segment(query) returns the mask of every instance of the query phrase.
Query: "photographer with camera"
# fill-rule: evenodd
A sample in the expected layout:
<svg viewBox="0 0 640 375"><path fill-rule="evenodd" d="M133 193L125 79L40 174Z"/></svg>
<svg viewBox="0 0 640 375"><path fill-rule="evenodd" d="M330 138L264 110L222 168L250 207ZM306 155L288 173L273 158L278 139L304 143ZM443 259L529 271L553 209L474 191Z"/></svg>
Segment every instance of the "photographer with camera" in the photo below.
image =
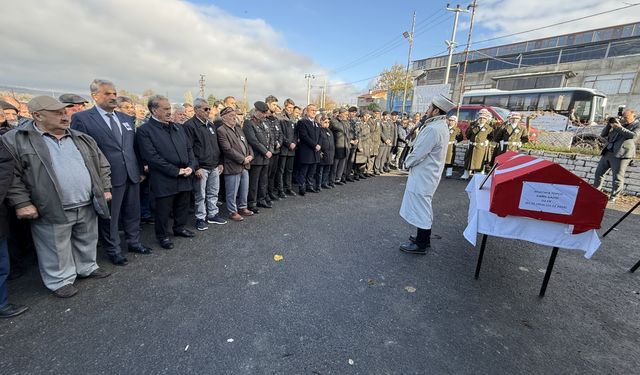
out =
<svg viewBox="0 0 640 375"><path fill-rule="evenodd" d="M636 157L636 142L640 129L640 123L636 118L636 111L633 109L626 109L622 114L622 124L618 118L611 117L602 132L601 137L605 138L607 142L602 151L602 156L597 167L595 177L594 187L601 190L604 182L604 176L610 169L612 172L612 188L609 200L613 203L623 190L624 182L624 176L627 168L632 159Z"/></svg>

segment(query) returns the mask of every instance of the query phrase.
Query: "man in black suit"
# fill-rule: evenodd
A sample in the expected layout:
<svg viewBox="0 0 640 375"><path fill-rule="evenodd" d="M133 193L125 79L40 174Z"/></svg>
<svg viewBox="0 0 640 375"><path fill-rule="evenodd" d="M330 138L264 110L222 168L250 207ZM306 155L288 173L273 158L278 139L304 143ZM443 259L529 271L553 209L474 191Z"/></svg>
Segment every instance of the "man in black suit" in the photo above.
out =
<svg viewBox="0 0 640 375"><path fill-rule="evenodd" d="M260 101L254 102L255 111L252 117L245 121L243 128L247 141L253 150L254 156L249 173L249 183L248 208L256 214L260 211L256 206L267 208L271 208L273 206L266 201L268 181L268 167L270 159L273 157L274 143L271 130L266 120L269 110L267 103Z"/></svg>
<svg viewBox="0 0 640 375"><path fill-rule="evenodd" d="M315 120L317 109L314 104L309 104L305 110L305 115L303 119L299 120L296 126L300 140L298 152L298 158L299 165L297 177L300 195L305 195L306 191L315 193L319 192L314 187L314 177L316 167L320 160L320 152L321 148L320 141L320 125Z"/></svg>
<svg viewBox="0 0 640 375"><path fill-rule="evenodd" d="M71 128L86 133L94 139L111 166L112 192L113 197L110 206L111 219L99 219L99 224L103 247L112 263L124 267L128 262L127 258L123 255L120 243L119 226L121 220L129 251L144 254L150 254L152 250L140 242L140 196L139 192L140 182L144 178L134 146L135 138L135 118L115 110L117 106L117 93L114 84L105 80L95 79L90 85L91 95L96 104L93 108L73 114L71 121Z"/></svg>
<svg viewBox="0 0 640 375"><path fill-rule="evenodd" d="M155 199L155 231L156 237L162 247L166 249L173 249L173 244L168 235L168 225L171 211L173 214L173 232L175 236L186 237L194 237L195 233L185 228L187 222L192 186L192 176L197 164L187 135L182 125L171 123L171 106L168 99L160 95L154 95L148 99L148 107L152 115L148 122L139 127L136 134L136 139L144 164L148 165L150 176L151 191Z"/></svg>

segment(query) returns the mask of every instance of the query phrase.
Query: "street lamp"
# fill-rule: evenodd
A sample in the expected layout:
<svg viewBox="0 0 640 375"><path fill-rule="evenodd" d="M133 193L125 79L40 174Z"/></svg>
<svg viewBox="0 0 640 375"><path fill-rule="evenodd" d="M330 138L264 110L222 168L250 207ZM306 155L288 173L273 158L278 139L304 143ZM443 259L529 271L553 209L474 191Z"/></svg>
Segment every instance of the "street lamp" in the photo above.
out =
<svg viewBox="0 0 640 375"><path fill-rule="evenodd" d="M404 38L408 40L409 44L408 58L405 75L405 81L403 97L402 108L402 115L405 111L406 99L408 87L409 72L411 59L411 55L414 35L415 27L415 20L416 14L414 10L413 15L412 28L410 33L406 31L402 34Z"/></svg>

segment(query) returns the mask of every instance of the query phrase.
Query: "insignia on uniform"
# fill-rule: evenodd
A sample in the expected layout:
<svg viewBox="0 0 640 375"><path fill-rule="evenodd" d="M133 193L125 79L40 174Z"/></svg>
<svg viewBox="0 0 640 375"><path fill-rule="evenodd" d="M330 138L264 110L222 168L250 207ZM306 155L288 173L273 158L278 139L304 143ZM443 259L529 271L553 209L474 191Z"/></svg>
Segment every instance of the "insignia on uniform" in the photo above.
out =
<svg viewBox="0 0 640 375"><path fill-rule="evenodd" d="M240 139L243 141L245 141L245 137L244 136L240 136Z"/></svg>
<svg viewBox="0 0 640 375"><path fill-rule="evenodd" d="M125 130L132 131L132 129L128 122L125 122L121 124L127 129Z"/></svg>

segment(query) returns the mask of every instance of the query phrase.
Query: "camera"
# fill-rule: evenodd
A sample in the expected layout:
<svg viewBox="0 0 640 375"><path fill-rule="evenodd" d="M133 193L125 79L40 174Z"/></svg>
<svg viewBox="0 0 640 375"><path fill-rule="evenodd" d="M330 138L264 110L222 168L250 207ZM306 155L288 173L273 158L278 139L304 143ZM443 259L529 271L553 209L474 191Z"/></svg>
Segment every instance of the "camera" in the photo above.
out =
<svg viewBox="0 0 640 375"><path fill-rule="evenodd" d="M608 119L608 123L611 124L613 124L619 122L618 118L616 117L611 117Z"/></svg>

